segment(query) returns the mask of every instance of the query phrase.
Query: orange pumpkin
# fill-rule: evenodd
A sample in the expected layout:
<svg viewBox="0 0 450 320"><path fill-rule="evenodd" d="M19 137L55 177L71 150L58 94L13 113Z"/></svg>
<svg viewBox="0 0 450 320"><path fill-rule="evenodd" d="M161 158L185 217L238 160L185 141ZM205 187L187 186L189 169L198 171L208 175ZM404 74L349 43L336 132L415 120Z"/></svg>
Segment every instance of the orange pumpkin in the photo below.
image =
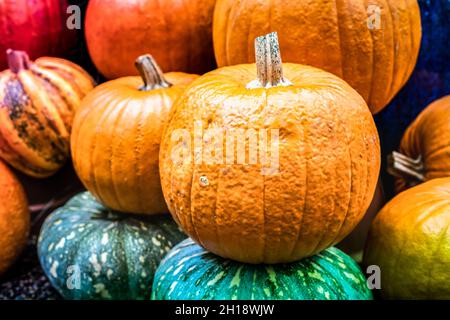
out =
<svg viewBox="0 0 450 320"><path fill-rule="evenodd" d="M422 111L412 124L406 130L400 144L400 152L395 151L389 156L388 163L388 170L392 175L396 176L396 190L399 192L425 181L442 177L450 177L450 159L449 155L450 143L450 95L435 101Z"/></svg>
<svg viewBox="0 0 450 320"><path fill-rule="evenodd" d="M74 111L78 108L82 98L94 87L93 79L80 67L66 60L56 58L42 57L33 62L29 61L28 56L24 51L7 50L9 69L0 73L0 157L19 170L31 176L40 178L52 175L63 166L69 155L69 138Z"/></svg>
<svg viewBox="0 0 450 320"><path fill-rule="evenodd" d="M208 250L223 257L250 263L275 263L295 261L314 254L342 240L358 223L372 200L379 172L380 154L378 134L370 111L361 96L345 82L332 74L312 67L296 64L285 64L282 69L276 34L272 34L257 39L257 64L247 64L221 68L203 76L194 82L176 102L161 143L160 170L163 192L170 211L175 219L192 238Z"/></svg>
<svg viewBox="0 0 450 320"><path fill-rule="evenodd" d="M219 67L244 63L254 62L254 50L252 41L256 36L276 30L281 30L280 43L284 61L311 65L329 71L345 80L363 96L374 114L384 108L406 82L413 70L418 55L421 37L421 26L419 6L416 0L399 1L395 0L343 0L339 1L321 0L309 1L287 0L269 1L249 0L245 1L217 0L214 17L213 32L215 55Z"/></svg>
<svg viewBox="0 0 450 320"><path fill-rule="evenodd" d="M109 79L133 75L138 75L133 65L136 57L150 52L165 71L180 71L192 73L203 73L215 68L214 55L212 41L212 19L215 0L136 0L132 1L114 0L90 0L87 9L85 25L85 32L89 53L95 65L104 76Z"/></svg>
<svg viewBox="0 0 450 320"><path fill-rule="evenodd" d="M12 173L2 161L0 161L0 250L0 276L12 265L23 249L26 243L29 231L30 223L30 219L26 197L22 187L18 181Z"/></svg>
<svg viewBox="0 0 450 320"><path fill-rule="evenodd" d="M449 200L450 186L450 177L431 180L400 193L383 208L376 217L372 224L369 235L364 256L364 266L377 265L381 272L381 297L391 299L450 299L450 204Z"/></svg>
<svg viewBox="0 0 450 320"><path fill-rule="evenodd" d="M198 76L181 73L168 73L163 75L151 56L146 55L139 58L135 64L143 77L126 77L110 81L99 86L84 99L79 111L75 117L71 142L72 154L75 170L86 188L105 205L115 210L140 214L151 214L167 212L167 208L161 191L158 162L159 147L162 131L174 101L183 91L186 85L194 80Z"/></svg>

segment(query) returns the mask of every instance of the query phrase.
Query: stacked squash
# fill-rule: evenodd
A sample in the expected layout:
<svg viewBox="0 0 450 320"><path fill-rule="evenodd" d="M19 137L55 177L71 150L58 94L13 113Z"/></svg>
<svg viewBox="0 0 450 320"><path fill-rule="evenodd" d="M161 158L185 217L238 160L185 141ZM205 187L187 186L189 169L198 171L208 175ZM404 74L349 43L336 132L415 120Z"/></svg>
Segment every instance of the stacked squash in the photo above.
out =
<svg viewBox="0 0 450 320"><path fill-rule="evenodd" d="M322 70L298 64L282 64L277 35L273 33L256 39L256 63L222 68L206 74L193 82L175 104L161 142L160 167L162 189L171 214L195 242L188 240L175 247L161 264L155 276L153 298L161 299L369 299L371 294L356 263L337 249L331 247L345 237L361 219L372 199L378 176L380 160L378 135L369 109L363 98L343 80ZM250 138L244 138L246 146L240 150L220 148L228 142L216 139L238 130L247 134L253 130L259 135L269 132L272 140L267 148L267 139L257 144L258 160L252 163ZM202 138L195 136L199 126L205 130ZM250 160L244 163L236 162L235 156ZM278 131L278 140L273 140Z"/></svg>
<svg viewBox="0 0 450 320"><path fill-rule="evenodd" d="M170 248L186 237L167 213L167 209L161 190L158 168L158 157L161 134L173 102L196 76L178 72L163 74L151 55L143 55L136 60L136 66L141 75L120 78L105 83L97 87L84 98L75 116L71 138L71 147L74 166L81 180L89 191L78 195L48 217L42 228L38 245L39 257L43 268L53 285L64 298L72 299L150 299L153 276L160 261Z"/></svg>

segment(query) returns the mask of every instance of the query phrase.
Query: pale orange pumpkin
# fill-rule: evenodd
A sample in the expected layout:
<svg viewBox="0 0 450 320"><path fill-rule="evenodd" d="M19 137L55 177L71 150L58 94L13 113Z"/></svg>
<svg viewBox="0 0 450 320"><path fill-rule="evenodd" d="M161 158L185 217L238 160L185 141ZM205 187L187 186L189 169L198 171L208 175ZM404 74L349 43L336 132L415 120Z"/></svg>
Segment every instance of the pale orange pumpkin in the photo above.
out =
<svg viewBox="0 0 450 320"><path fill-rule="evenodd" d="M374 194L380 167L380 151L378 135L372 116L363 98L343 80L327 72L308 66L286 63L282 68L276 35L271 34L257 39L257 64L247 64L221 68L197 79L176 102L161 143L160 158L161 183L166 201L173 217L192 238L208 250L223 257L249 263L275 263L295 261L314 254L338 242L351 232L367 210ZM229 137L240 132L244 138L237 143ZM245 146L238 152L238 146L242 141Z"/></svg>
<svg viewBox="0 0 450 320"><path fill-rule="evenodd" d="M450 95L435 101L424 109L407 129L402 138L400 145L399 152L394 151L389 157L388 162L388 171L396 177L396 190L399 192L423 182L436 178L450 177Z"/></svg>
<svg viewBox="0 0 450 320"><path fill-rule="evenodd" d="M16 178L4 163L0 160L0 250L0 276L11 266L20 254L26 243L30 226L30 219L27 200L23 189L19 182Z"/></svg>
<svg viewBox="0 0 450 320"><path fill-rule="evenodd" d="M7 50L9 69L0 73L0 157L14 167L28 175L41 178L50 176L60 169L66 161L70 153L69 144L73 116L82 99L94 86L93 80L82 68L67 60L49 57L42 57L33 62L28 59L28 55L22 51Z"/></svg>
<svg viewBox="0 0 450 320"><path fill-rule="evenodd" d="M254 62L253 40L256 36L278 30L283 32L280 36L280 43L284 61L311 65L328 71L344 79L363 96L374 114L384 108L406 82L412 72L418 56L421 37L421 24L419 7L416 0L369 0L316 0L312 1L284 0L263 1L255 0L238 1L232 0L217 0L215 10L213 28L213 37L216 59L219 67L223 66Z"/></svg>
<svg viewBox="0 0 450 320"><path fill-rule="evenodd" d="M86 188L101 202L112 209L139 214L151 214L168 212L161 190L158 165L159 146L162 132L174 100L184 91L186 85L198 76L181 73L168 73L163 75L151 56L147 55L138 58L136 65L142 76L125 77L107 82L99 86L84 99L74 121L71 148L75 170Z"/></svg>

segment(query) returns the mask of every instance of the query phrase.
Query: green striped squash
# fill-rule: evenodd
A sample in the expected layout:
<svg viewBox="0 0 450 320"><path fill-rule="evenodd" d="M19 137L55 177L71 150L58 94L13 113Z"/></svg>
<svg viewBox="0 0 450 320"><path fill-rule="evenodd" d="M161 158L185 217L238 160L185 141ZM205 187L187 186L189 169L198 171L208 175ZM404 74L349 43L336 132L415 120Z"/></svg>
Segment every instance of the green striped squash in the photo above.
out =
<svg viewBox="0 0 450 320"><path fill-rule="evenodd" d="M156 272L153 285L152 299L159 300L191 300L210 299L227 300L231 299L244 300L283 300L287 299L308 300L334 300L339 299L372 300L372 294L367 286L365 278L358 266L352 259L337 248L332 247L314 256L294 263L271 265L250 265L227 260L206 251L190 239L186 239L171 250L161 263Z"/></svg>
<svg viewBox="0 0 450 320"><path fill-rule="evenodd" d="M90 193L84 192L71 199L67 204L48 216L41 230L38 243L38 255L44 271L52 284L65 299L150 299L151 286L155 271L163 257L174 245L186 238L169 215L149 216L137 216L115 212L106 208L95 200Z"/></svg>

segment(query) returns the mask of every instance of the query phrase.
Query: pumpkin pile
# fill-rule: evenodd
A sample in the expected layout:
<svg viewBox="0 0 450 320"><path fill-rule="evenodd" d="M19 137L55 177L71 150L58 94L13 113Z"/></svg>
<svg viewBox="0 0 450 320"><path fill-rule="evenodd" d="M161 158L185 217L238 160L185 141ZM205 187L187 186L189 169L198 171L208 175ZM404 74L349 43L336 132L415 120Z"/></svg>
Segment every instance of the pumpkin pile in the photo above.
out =
<svg viewBox="0 0 450 320"><path fill-rule="evenodd" d="M45 218L37 240L38 262L53 288L65 299L107 299L201 300L216 299L371 300L374 296L362 268L380 270L381 286L375 293L384 299L450 299L450 201L450 167L448 159L450 144L450 95L431 103L406 130L398 150L389 155L387 171L395 176L397 195L381 209L371 224L361 264L336 247L360 224L376 194L382 194L379 178L381 163L380 140L373 116L384 109L408 81L418 58L422 32L419 1L370 0L312 1L155 0L111 1L89 0L85 21L86 48L98 72L96 79L109 79L96 87L93 78L79 65L55 56L66 56L76 34L63 26L67 2L34 1L36 10L17 15L8 1L0 0L0 51L6 52L0 63L0 95L0 197L4 200L0 205L0 277L7 272L22 252L31 226L27 198L18 180L6 165L34 178L44 179L54 175L69 161L86 191L77 194ZM30 32L19 22L40 19L46 11L49 23L38 31ZM18 5L29 6L28 1L20 0Z"/></svg>

